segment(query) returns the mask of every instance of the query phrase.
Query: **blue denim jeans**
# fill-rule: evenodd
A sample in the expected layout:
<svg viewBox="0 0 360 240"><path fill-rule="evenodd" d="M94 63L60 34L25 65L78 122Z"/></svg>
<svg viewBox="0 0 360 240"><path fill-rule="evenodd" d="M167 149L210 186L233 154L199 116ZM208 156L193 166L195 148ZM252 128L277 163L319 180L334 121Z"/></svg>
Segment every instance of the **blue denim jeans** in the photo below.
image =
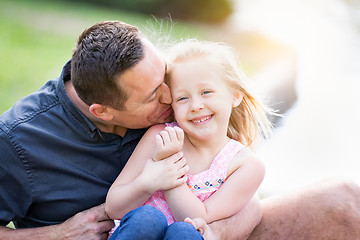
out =
<svg viewBox="0 0 360 240"><path fill-rule="evenodd" d="M183 222L176 222L168 226L167 220L164 214L159 210L152 206L145 205L127 213L122 219L119 226L111 236L108 240L187 240L185 239L194 240L203 240L203 238L197 230L191 224Z"/></svg>

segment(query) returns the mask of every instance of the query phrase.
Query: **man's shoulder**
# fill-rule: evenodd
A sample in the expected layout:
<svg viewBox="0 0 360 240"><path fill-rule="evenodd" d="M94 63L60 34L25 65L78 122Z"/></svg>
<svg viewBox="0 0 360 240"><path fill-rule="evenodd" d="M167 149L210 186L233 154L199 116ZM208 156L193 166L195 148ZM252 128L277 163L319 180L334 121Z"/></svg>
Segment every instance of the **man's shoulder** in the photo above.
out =
<svg viewBox="0 0 360 240"><path fill-rule="evenodd" d="M49 81L38 90L26 96L19 100L9 109L3 113L0 117L0 129L5 133L9 133L20 124L28 122L42 114L45 114L55 106L59 105L59 98L57 97L56 90L57 79Z"/></svg>

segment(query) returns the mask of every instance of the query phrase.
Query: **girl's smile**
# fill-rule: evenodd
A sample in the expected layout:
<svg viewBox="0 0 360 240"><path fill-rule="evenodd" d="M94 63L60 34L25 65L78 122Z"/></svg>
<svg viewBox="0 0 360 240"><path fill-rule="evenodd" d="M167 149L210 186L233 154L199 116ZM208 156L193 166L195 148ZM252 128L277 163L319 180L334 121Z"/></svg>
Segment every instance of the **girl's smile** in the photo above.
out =
<svg viewBox="0 0 360 240"><path fill-rule="evenodd" d="M213 115L209 115L209 116L202 117L191 119L193 120L189 120L191 121L195 124L199 125L200 124L204 124L206 123L211 119Z"/></svg>

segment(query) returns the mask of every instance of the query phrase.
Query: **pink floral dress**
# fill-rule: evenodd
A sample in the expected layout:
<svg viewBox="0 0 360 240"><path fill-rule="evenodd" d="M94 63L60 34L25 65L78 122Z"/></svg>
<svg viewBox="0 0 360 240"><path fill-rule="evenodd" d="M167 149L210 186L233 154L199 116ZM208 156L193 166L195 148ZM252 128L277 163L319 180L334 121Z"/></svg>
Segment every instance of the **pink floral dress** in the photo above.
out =
<svg viewBox="0 0 360 240"><path fill-rule="evenodd" d="M188 179L187 181L187 185L196 196L202 201L204 201L212 195L216 191L217 191L224 182L226 178L226 174L228 165L231 160L240 150L244 148L244 145L236 141L231 139L224 147L215 157L209 169L194 175L187 174ZM167 203L166 202L164 194L162 191L157 191L147 200L145 204L154 206L163 212L167 218L169 224L176 222Z"/></svg>

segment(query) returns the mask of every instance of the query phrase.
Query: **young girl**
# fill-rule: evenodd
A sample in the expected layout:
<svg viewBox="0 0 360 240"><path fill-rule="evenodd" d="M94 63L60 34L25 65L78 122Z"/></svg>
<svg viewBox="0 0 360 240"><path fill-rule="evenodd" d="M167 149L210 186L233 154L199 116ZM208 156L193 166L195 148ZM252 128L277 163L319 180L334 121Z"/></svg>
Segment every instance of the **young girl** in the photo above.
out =
<svg viewBox="0 0 360 240"><path fill-rule="evenodd" d="M249 201L256 192L264 177L264 165L249 149L258 138L270 132L271 127L267 115L272 113L253 97L246 88L244 83L245 77L239 69L234 52L231 48L223 44L193 40L189 40L178 44L171 49L168 63L168 82L171 92L173 101L172 105L177 122L165 125L157 125L150 128L139 143L133 155L110 189L107 197L106 208L110 217L120 219L128 212L144 204L153 206L162 211L171 227L175 221L182 221L186 218L202 218L208 223L229 217L240 211ZM167 229L167 225L163 230L166 236Z"/></svg>

